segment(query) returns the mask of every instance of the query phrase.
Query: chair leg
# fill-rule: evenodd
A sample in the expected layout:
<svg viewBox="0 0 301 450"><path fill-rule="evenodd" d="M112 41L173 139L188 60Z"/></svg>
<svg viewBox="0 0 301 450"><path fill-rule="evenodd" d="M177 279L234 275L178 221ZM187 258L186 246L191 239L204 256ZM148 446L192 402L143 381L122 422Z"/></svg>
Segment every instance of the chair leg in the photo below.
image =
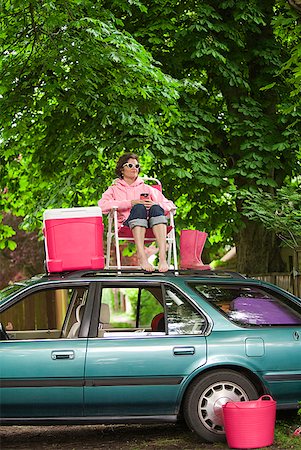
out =
<svg viewBox="0 0 301 450"><path fill-rule="evenodd" d="M167 240L168 249L167 254L167 261L169 269L171 268L172 252L173 249L172 244L171 238L168 237Z"/></svg>
<svg viewBox="0 0 301 450"><path fill-rule="evenodd" d="M117 240L115 235L115 241L116 255L117 269L121 270L121 263L120 250L119 241L118 237Z"/></svg>
<svg viewBox="0 0 301 450"><path fill-rule="evenodd" d="M174 218L174 215L171 211L170 218L170 224L172 228L170 232L171 248L172 246L173 262L174 268L177 272L178 268L177 251L176 241L175 230ZM169 267L171 262L172 261L169 261Z"/></svg>
<svg viewBox="0 0 301 450"><path fill-rule="evenodd" d="M114 224L115 242L116 255L117 269L120 270L121 268L121 263L120 250L119 241L118 230L117 211L114 211Z"/></svg>
<svg viewBox="0 0 301 450"><path fill-rule="evenodd" d="M176 243L175 232L174 228L173 227L172 234L172 240L173 254L174 268L177 272L178 268L177 251Z"/></svg>
<svg viewBox="0 0 301 450"><path fill-rule="evenodd" d="M110 268L110 257L111 253L112 235L112 221L111 217L109 217L108 224L107 240L106 245L106 264L105 268L108 269Z"/></svg>

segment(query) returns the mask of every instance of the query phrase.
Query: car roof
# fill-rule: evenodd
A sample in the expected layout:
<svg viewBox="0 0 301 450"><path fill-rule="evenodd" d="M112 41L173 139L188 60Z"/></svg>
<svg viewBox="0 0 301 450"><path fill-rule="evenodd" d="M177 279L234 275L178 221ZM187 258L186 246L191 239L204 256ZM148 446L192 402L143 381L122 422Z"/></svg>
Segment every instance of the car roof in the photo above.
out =
<svg viewBox="0 0 301 450"><path fill-rule="evenodd" d="M220 270L172 270L162 273L157 271L151 272L146 272L140 269L103 269L101 270L83 270L55 273L49 273L34 277L25 283L34 284L53 282L68 281L77 283L80 282L90 282L94 280L109 281L110 279L115 282L117 280L124 283L132 281L139 282L164 282L177 283L181 284L186 282L191 283L212 283L223 284L223 283L247 285L255 285L267 288L271 288L275 291L281 292L292 298L300 300L295 296L276 285L256 278L249 277L243 274L234 271Z"/></svg>
<svg viewBox="0 0 301 450"><path fill-rule="evenodd" d="M183 270L172 270L162 273L157 271L153 272L146 272L140 269L132 270L134 269L103 269L101 270L82 270L53 273L39 274L29 279L17 281L1 291L0 292L0 305L4 304L18 293L33 287L38 287L42 285L71 282L77 284L81 282L89 282L98 280L107 281L111 280L115 282L117 280L124 283L132 281L139 282L167 282L174 283L178 280L193 282L204 282L220 280L225 282L231 280L234 282L251 281L258 283L258 280L252 280L236 272L217 270L218 271L206 270L201 271Z"/></svg>
<svg viewBox="0 0 301 450"><path fill-rule="evenodd" d="M141 278L145 280L156 280L180 278L194 280L203 280L205 281L217 279L234 280L238 281L247 280L247 277L237 272L225 271L216 271L206 270L202 271L180 270L172 270L162 273L157 271L153 272L146 272L142 270L124 269L119 270L109 269L102 270L84 270L56 273L51 273L41 276L40 280L46 281L47 280L51 281L68 280L82 280L102 278L124 278L129 280L133 278Z"/></svg>

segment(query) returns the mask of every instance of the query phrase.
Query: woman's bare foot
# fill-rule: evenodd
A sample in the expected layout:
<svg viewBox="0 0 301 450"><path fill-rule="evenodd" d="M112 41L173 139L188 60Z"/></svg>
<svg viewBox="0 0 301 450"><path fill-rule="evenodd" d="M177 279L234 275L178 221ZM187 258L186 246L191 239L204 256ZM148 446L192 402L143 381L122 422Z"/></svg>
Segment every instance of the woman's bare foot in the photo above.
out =
<svg viewBox="0 0 301 450"><path fill-rule="evenodd" d="M158 268L159 272L167 272L169 269L168 265L166 260L162 260L164 261L159 261L159 263Z"/></svg>
<svg viewBox="0 0 301 450"><path fill-rule="evenodd" d="M139 258L139 262L142 270L144 270L148 272L151 272L155 270L153 265L146 259L148 258Z"/></svg>

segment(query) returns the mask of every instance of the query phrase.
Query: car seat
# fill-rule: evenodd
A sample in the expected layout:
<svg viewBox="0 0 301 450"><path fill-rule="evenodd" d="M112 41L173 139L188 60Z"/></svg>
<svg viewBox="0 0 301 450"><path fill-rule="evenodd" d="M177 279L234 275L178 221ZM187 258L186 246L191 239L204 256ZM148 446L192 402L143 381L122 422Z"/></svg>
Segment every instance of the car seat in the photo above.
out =
<svg viewBox="0 0 301 450"><path fill-rule="evenodd" d="M72 325L67 336L68 339L72 339L78 337L78 334L82 319L84 311L84 307L85 305L86 304L82 303L81 304L77 306L75 314L76 318L76 322Z"/></svg>
<svg viewBox="0 0 301 450"><path fill-rule="evenodd" d="M107 328L109 328L110 318L110 308L108 304L102 302L100 310L99 323L98 337L103 337L104 333Z"/></svg>
<svg viewBox="0 0 301 450"><path fill-rule="evenodd" d="M152 331L160 331L164 332L165 330L165 322L164 313L162 312L158 314L152 319L151 326Z"/></svg>

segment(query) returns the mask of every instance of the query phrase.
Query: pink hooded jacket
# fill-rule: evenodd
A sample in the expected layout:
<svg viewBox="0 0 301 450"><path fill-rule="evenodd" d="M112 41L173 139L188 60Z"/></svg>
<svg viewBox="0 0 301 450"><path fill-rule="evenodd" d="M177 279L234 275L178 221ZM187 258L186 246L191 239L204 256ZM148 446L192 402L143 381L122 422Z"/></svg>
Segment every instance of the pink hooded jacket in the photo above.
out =
<svg viewBox="0 0 301 450"><path fill-rule="evenodd" d="M104 214L107 214L114 206L118 206L118 222L120 227L128 217L132 208L131 201L139 199L141 193L149 193L149 198L164 209L166 215L173 209L177 209L173 202L166 199L162 193L157 189L145 184L141 177L137 177L134 183L130 185L126 183L123 179L116 179L110 187L103 193L102 197L99 201L98 204Z"/></svg>

